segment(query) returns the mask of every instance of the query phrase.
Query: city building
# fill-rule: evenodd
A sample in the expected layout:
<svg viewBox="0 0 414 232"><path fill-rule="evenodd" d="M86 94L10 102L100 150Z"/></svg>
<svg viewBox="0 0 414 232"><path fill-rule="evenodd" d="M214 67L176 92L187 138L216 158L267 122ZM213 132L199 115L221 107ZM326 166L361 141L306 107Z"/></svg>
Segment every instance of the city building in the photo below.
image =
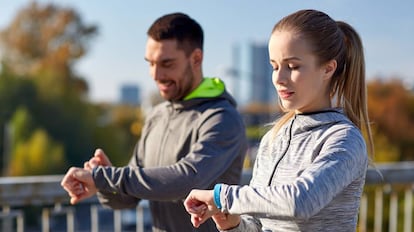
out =
<svg viewBox="0 0 414 232"><path fill-rule="evenodd" d="M267 43L251 42L244 42L233 47L231 75L233 79L233 93L239 104L242 107L253 103L274 105L277 99L276 93L272 83L272 68L269 62L268 48Z"/></svg>
<svg viewBox="0 0 414 232"><path fill-rule="evenodd" d="M139 86L135 84L125 84L121 86L120 95L120 103L123 104L133 105L134 106L139 105L141 104L140 91Z"/></svg>

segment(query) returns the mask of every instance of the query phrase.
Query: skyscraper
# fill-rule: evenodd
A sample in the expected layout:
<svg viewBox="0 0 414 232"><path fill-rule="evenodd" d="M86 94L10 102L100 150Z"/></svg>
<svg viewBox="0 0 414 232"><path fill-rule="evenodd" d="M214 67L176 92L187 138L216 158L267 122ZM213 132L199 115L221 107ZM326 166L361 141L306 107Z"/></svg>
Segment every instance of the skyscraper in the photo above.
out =
<svg viewBox="0 0 414 232"><path fill-rule="evenodd" d="M139 105L141 100L140 99L140 93L139 88L137 85L131 84L123 84L121 88L121 94L120 103L123 104L135 105Z"/></svg>
<svg viewBox="0 0 414 232"><path fill-rule="evenodd" d="M241 106L252 103L271 104L275 103L277 98L272 82L272 68L269 62L268 48L267 43L247 42L234 46L233 50L232 75L234 83L234 95Z"/></svg>

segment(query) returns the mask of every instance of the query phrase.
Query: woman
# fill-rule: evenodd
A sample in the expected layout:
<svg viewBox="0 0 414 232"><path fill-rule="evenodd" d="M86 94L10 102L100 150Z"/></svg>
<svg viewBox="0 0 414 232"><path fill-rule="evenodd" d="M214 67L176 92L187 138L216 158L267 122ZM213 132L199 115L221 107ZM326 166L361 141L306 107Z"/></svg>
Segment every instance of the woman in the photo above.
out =
<svg viewBox="0 0 414 232"><path fill-rule="evenodd" d="M193 225L197 227L211 216L220 230L233 231L355 231L360 200L365 180L366 171L369 161L366 143L362 135L362 130L367 135L370 153L374 152L367 111L364 58L362 42L356 31L345 22L336 22L323 12L312 10L302 10L285 17L274 26L269 42L269 50L270 62L273 68L272 80L278 94L281 108L286 112L262 139L258 152L249 186L240 186L221 184L216 185L214 190L193 190L184 202L186 209L190 214Z"/></svg>

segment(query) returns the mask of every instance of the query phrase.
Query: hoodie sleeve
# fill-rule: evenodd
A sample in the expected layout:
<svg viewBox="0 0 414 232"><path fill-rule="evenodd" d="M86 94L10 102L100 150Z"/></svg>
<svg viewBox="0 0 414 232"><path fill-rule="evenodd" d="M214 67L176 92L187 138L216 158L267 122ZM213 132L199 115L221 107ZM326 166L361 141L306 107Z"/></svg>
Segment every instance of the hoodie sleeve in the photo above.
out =
<svg viewBox="0 0 414 232"><path fill-rule="evenodd" d="M221 230L221 232L262 232L262 226L259 220L258 220L251 216L247 215L241 215L241 219L240 223L237 227L227 230Z"/></svg>
<svg viewBox="0 0 414 232"><path fill-rule="evenodd" d="M111 186L105 189L101 189L97 192L97 196L100 203L104 206L114 209L118 209L133 208L139 203L141 199L136 197L123 194L116 190L115 186ZM97 178L98 175L96 173L99 167L93 169L92 176L94 177L95 185L98 186L103 182L110 184L114 184L113 183L106 181L111 179L111 177L106 176L105 173L101 173L105 175L100 175L101 178ZM137 156L133 155L130 161L130 166L139 166ZM137 154L139 144L137 143L134 149L134 154Z"/></svg>
<svg viewBox="0 0 414 232"><path fill-rule="evenodd" d="M203 116L198 132L198 137L197 142L191 145L190 152L175 164L167 166L153 167L141 167L138 165L132 165L124 167L98 167L92 174L99 192L105 195L107 200L116 195L122 196L127 203L132 199L144 199L162 201L181 200L194 188L205 189L211 187L218 179L222 182L230 182L237 183L235 175L239 180L242 168L242 163L247 146L246 142L244 125L239 115L235 109L230 109L222 108L218 110L214 110ZM222 175L227 171L230 178L222 178Z"/></svg>
<svg viewBox="0 0 414 232"><path fill-rule="evenodd" d="M290 183L268 186L233 186L223 184L220 196L223 211L232 214L248 214L262 217L280 219L286 220L299 219L307 220L329 204L330 202L346 188L350 188L351 183L365 178L365 174L368 163L365 144L362 137L356 129L351 131L343 131L338 134L334 135L325 143L323 148L316 159L308 166L303 171L295 180Z"/></svg>

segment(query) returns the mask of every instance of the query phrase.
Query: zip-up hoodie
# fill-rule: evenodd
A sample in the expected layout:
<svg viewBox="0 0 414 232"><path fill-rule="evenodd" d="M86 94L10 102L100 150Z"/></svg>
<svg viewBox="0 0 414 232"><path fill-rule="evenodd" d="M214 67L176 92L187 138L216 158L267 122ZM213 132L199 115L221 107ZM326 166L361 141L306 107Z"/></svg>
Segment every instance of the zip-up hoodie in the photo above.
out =
<svg viewBox="0 0 414 232"><path fill-rule="evenodd" d="M321 112L296 115L281 128L275 136L271 130L262 138L249 186L236 186L222 185L220 199L223 211L233 214L246 214L237 228L230 230L247 232L254 231L355 231L360 200L363 189L368 162L366 145L359 129L338 108Z"/></svg>
<svg viewBox="0 0 414 232"><path fill-rule="evenodd" d="M125 167L98 167L93 170L93 177L98 190L98 197L102 204L115 208L126 208L135 207L140 199L149 199L152 216L153 231L181 232L186 231L217 231L216 226L212 220L197 229L192 226L189 215L183 205L183 200L193 188L202 189L210 189L217 183L239 184L243 162L247 147L244 124L240 115L237 110L235 101L226 91L223 83L217 78L204 78L200 86L191 93L182 101L166 101L155 107L146 120L141 137L136 146L129 165Z"/></svg>

